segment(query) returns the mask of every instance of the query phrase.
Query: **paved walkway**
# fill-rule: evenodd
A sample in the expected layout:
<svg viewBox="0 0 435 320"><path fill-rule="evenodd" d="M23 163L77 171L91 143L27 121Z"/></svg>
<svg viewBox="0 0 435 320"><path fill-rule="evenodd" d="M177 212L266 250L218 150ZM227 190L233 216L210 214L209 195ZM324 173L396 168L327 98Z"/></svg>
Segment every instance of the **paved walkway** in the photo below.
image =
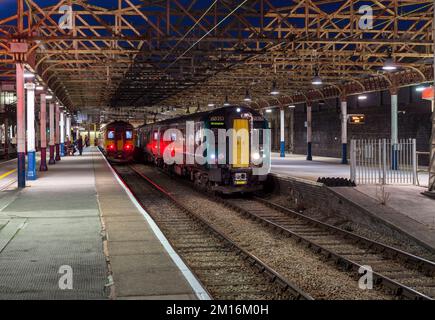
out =
<svg viewBox="0 0 435 320"><path fill-rule="evenodd" d="M0 299L105 299L109 298L126 299L198 299L203 291L190 272L171 248L152 221L146 220L146 214L137 207L115 177L103 157L95 148L90 148L83 156L65 157L44 173L38 172L39 180L27 182L28 187L19 192L14 186L0 193ZM107 286L110 281L108 269L113 273L114 286ZM72 290L68 288L67 276L72 273Z"/></svg>
<svg viewBox="0 0 435 320"><path fill-rule="evenodd" d="M139 210L127 195L125 190L112 173L102 156L98 152L93 152L93 160L96 177L96 184L98 199L107 236L107 245L109 258L115 284L114 297L118 299L164 299L189 300L201 298L206 298L207 295L196 281L190 272L171 247L160 231L145 211Z"/></svg>
<svg viewBox="0 0 435 320"><path fill-rule="evenodd" d="M0 221L7 222L0 231L0 299L103 299L107 297L105 286L107 279L107 269L102 248L101 229L98 205L96 197L94 173L91 164L91 154L79 158L69 159L65 158L52 167L45 173L39 173L40 177L37 181L27 182L28 187L20 192L15 189L2 192L0 200ZM72 271L72 289L61 289L59 283L70 284L63 276L71 275L64 270Z"/></svg>
<svg viewBox="0 0 435 320"><path fill-rule="evenodd" d="M278 153L272 153L271 162L271 171L274 173L285 174L304 179L315 181L320 177L337 177L350 178L350 166L341 164L341 159L337 158L327 157L313 156L313 161L306 161L306 155L288 154L282 159ZM418 172L419 182L421 186L428 186L428 176L427 172Z"/></svg>

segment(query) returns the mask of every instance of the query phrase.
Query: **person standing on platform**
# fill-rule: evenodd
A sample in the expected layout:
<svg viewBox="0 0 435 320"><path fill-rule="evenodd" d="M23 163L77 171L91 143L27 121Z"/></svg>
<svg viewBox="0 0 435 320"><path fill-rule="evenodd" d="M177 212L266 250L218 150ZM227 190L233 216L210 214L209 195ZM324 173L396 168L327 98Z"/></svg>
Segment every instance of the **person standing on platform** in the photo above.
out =
<svg viewBox="0 0 435 320"><path fill-rule="evenodd" d="M79 136L76 143L78 151L79 151L80 156L82 155L83 149L83 140L81 136Z"/></svg>
<svg viewBox="0 0 435 320"><path fill-rule="evenodd" d="M88 136L89 135L85 135L85 146L88 147L90 146L90 140Z"/></svg>

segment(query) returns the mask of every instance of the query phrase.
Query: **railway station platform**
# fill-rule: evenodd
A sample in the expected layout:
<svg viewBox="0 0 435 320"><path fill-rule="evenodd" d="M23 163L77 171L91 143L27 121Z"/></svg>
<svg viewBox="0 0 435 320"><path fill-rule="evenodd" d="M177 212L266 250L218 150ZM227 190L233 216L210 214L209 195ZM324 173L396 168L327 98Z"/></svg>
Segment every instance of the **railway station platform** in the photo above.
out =
<svg viewBox="0 0 435 320"><path fill-rule="evenodd" d="M88 148L82 156L64 157L45 173L38 172L39 178L35 181L28 181L25 189L17 191L15 183L0 191L0 299L192 299L207 298L206 293L174 251L143 209L139 208L132 197L115 176L104 158L96 148ZM9 167L14 161L0 163L0 175L10 171Z"/></svg>
<svg viewBox="0 0 435 320"><path fill-rule="evenodd" d="M388 197L387 203L381 204L381 191L379 185L359 185L356 187L342 187L328 188L339 196L347 200L390 225L403 231L435 251L435 201L421 194L426 190L428 175L420 173L418 178L422 186L402 185L385 185L384 190ZM278 153L273 153L271 172L284 176L293 177L311 182L316 181L320 177L337 177L350 178L350 170L349 165L342 165L339 158L314 157L313 161L307 161L303 155L286 154L286 158L281 158Z"/></svg>

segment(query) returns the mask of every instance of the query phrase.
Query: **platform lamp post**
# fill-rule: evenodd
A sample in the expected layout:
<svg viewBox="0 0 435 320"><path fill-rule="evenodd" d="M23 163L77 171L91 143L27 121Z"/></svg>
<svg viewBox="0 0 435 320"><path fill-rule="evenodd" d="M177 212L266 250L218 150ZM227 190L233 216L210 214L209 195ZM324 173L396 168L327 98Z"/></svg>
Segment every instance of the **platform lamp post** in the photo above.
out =
<svg viewBox="0 0 435 320"><path fill-rule="evenodd" d="M40 94L40 125L41 147L41 157L39 170L43 172L48 170L46 160L46 150L47 146L46 131L46 102L47 98L45 93Z"/></svg>
<svg viewBox="0 0 435 320"><path fill-rule="evenodd" d="M28 158L27 165L27 180L37 180L36 171L36 160L35 137L35 91L36 85L32 82L28 82L24 85L27 92L27 154Z"/></svg>

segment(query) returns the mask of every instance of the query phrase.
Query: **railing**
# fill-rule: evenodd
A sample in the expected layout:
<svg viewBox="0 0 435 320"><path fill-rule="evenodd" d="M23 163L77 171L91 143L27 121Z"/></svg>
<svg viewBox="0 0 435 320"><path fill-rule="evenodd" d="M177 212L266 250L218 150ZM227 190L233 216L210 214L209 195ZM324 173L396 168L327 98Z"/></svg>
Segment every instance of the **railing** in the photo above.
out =
<svg viewBox="0 0 435 320"><path fill-rule="evenodd" d="M378 139L374 140L366 139L360 140L351 140L351 160L350 173L351 179L357 184L417 184L417 164L416 139L401 139L398 144L391 144L391 140L385 139Z"/></svg>

